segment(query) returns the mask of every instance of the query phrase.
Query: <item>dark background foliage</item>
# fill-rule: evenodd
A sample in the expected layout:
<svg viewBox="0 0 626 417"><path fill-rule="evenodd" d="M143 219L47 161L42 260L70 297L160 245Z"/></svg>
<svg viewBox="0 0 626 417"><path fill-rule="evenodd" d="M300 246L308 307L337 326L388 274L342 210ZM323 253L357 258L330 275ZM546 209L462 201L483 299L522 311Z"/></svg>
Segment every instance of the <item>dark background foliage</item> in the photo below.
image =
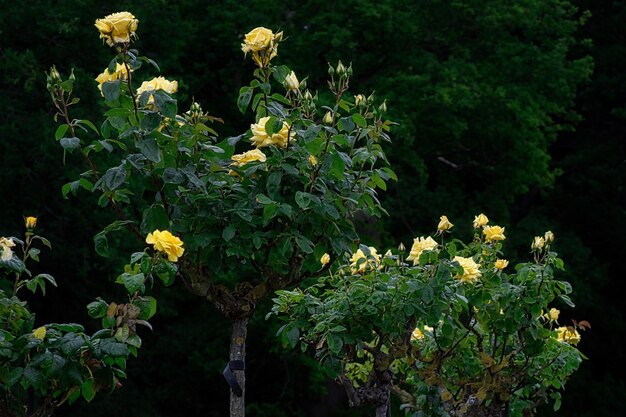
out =
<svg viewBox="0 0 626 417"><path fill-rule="evenodd" d="M390 118L398 123L387 151L400 180L382 197L390 217L362 224L364 242L384 249L434 231L439 215L446 214L457 226L457 234L468 236L473 215L484 212L496 223L507 227L507 251L525 258L532 237L551 228L557 236L556 248L566 261L567 278L574 286L575 311L562 306L562 324L571 319L588 319L594 328L584 334L580 348L589 358L566 386L561 414L593 417L624 415L620 402L626 389L622 370L626 364L621 338L625 331L622 303L625 287L620 270L626 232L624 199L626 118L626 6L623 2L578 0L473 1L349 0L340 2L151 0L117 2L42 0L26 3L1 0L0 7L0 235L20 235L23 215L39 216L39 232L53 241L53 252L43 254L43 268L53 273L60 285L43 300L31 300L40 321L88 321L84 306L98 295L120 296L123 292L112 283L124 256L143 244L121 236L116 244L120 258L97 258L91 244L93 235L114 218L114 213L99 209L89 194L63 201L59 188L84 169L76 155L64 155L53 139L52 107L45 86L45 72L54 63L64 75L73 67L77 78L75 90L81 101L73 117L95 119L100 102L94 79L111 60L111 52L99 39L92 21L115 11L129 10L140 20L136 48L159 63L164 76L179 81L179 108L185 109L194 97L204 109L226 121L218 128L224 136L244 131L252 122L238 112L235 101L238 89L249 81L253 63L244 60L239 45L244 34L258 25L286 32L277 60L292 67L301 78L309 74L308 85L324 89L328 61L354 62L353 94L374 92L388 101ZM140 416L226 416L228 390L220 375L227 358L228 325L211 306L177 286L156 290L160 312L138 358L131 363L125 387L113 395L59 410L62 416L129 414ZM317 369L312 358L282 349L274 336L276 324L263 319L269 305L260 306L249 337L249 415L262 416L369 415L368 411L348 410L340 390ZM143 80L157 74L151 69L140 72ZM540 415L553 414L547 406Z"/></svg>

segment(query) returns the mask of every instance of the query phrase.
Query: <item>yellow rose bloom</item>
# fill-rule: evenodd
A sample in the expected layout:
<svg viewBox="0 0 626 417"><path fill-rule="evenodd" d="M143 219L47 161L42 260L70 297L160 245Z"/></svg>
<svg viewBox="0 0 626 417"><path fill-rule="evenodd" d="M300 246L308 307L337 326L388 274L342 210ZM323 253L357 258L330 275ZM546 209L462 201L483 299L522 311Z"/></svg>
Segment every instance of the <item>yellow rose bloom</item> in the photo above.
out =
<svg viewBox="0 0 626 417"><path fill-rule="evenodd" d="M132 37L134 37L138 25L138 21L135 16L128 12L119 12L108 15L104 18L95 20L95 25L100 33L100 38L105 39L108 45L112 46L118 43L129 43Z"/></svg>
<svg viewBox="0 0 626 417"><path fill-rule="evenodd" d="M173 262L177 262L178 258L182 256L184 252L183 243L181 239L173 235L168 230L160 231L158 229L153 232L148 234L146 238L146 243L153 245L154 249L160 252L164 252L167 256L169 261Z"/></svg>
<svg viewBox="0 0 626 417"><path fill-rule="evenodd" d="M31 230L35 228L37 224L37 217L29 216L27 217L25 217L24 222L25 220L25 225L26 229Z"/></svg>
<svg viewBox="0 0 626 417"><path fill-rule="evenodd" d="M285 78L284 83L285 87L290 91L294 91L299 89L299 80L298 80L294 71L290 71L292 72Z"/></svg>
<svg viewBox="0 0 626 417"><path fill-rule="evenodd" d="M497 259L495 263L494 262L494 267L498 270L502 270L506 268L508 265L509 264L508 260L502 259Z"/></svg>
<svg viewBox="0 0 626 417"><path fill-rule="evenodd" d="M330 256L328 253L324 253L320 259L320 262L322 265L323 266L327 265L330 261Z"/></svg>
<svg viewBox="0 0 626 417"><path fill-rule="evenodd" d="M160 77L156 77L149 81L144 81L138 89L137 88L136 95L138 99L144 92L162 90L169 94L176 93L178 88L178 81L170 81L161 76ZM148 107L149 106L154 104L154 98L152 94L151 94L147 103Z"/></svg>
<svg viewBox="0 0 626 417"><path fill-rule="evenodd" d="M483 233L487 242L489 242L505 240L506 238L504 234L505 228L498 226L484 226Z"/></svg>
<svg viewBox="0 0 626 417"><path fill-rule="evenodd" d="M15 243L9 238L0 237L0 260L4 261L5 262L10 260L13 256L13 252L11 248L15 246Z"/></svg>
<svg viewBox="0 0 626 417"><path fill-rule="evenodd" d="M557 340L572 345L576 345L581 341L581 337L577 330L572 327L560 327L556 329L557 333Z"/></svg>
<svg viewBox="0 0 626 417"><path fill-rule="evenodd" d="M267 134L266 128L266 124L271 117L267 116L260 119L258 123L251 125L251 130L253 135L251 139L257 148L273 145L284 148L288 145L289 138L293 137L293 132L289 134L289 126L285 121L283 124L279 132L273 133L271 137Z"/></svg>
<svg viewBox="0 0 626 417"><path fill-rule="evenodd" d="M44 340L46 335L46 330L45 326L41 326L33 331L32 334L34 337L40 340Z"/></svg>
<svg viewBox="0 0 626 417"><path fill-rule="evenodd" d="M480 214L474 217L473 223L473 227L476 229L485 226L489 223L489 220L486 215L482 214Z"/></svg>
<svg viewBox="0 0 626 417"><path fill-rule="evenodd" d="M554 236L553 232L549 231L546 231L544 235L544 239L546 244L551 244L554 240Z"/></svg>
<svg viewBox="0 0 626 417"><path fill-rule="evenodd" d="M457 256L455 256L453 260L459 263L463 270L463 274L454 276L464 282L475 282L482 275L478 265L472 258L468 258Z"/></svg>
<svg viewBox="0 0 626 417"><path fill-rule="evenodd" d="M377 267L380 265L381 257L377 252L377 250L373 247L368 247L370 252L369 259L361 249L358 249L353 255L350 260L351 264L350 265L352 274L363 272L368 268L372 269ZM360 259L364 259L364 262L359 262Z"/></svg>
<svg viewBox="0 0 626 417"><path fill-rule="evenodd" d="M128 72L124 64L117 63L115 72L109 74L108 67L100 74L95 79L98 83L98 89L102 92L102 83L118 80L124 80L128 79Z"/></svg>
<svg viewBox="0 0 626 417"><path fill-rule="evenodd" d="M549 312L546 314L546 318L547 318L552 321L557 321L559 317L561 311L555 308L551 308Z"/></svg>
<svg viewBox="0 0 626 417"><path fill-rule="evenodd" d="M243 166L251 162L256 162L254 161L262 162L266 162L266 155L262 151L258 149L254 149L243 153L244 154L237 154L232 156L231 158L234 162L230 164L239 167Z"/></svg>
<svg viewBox="0 0 626 417"><path fill-rule="evenodd" d="M424 339L425 334L424 333L421 329L417 328L415 328L411 335L410 340L413 341L418 341ZM424 330L429 332L433 332L433 328L429 326L424 326Z"/></svg>
<svg viewBox="0 0 626 417"><path fill-rule="evenodd" d="M545 242L544 238L540 236L535 236L531 245L531 249L534 250L541 250L545 246Z"/></svg>
<svg viewBox="0 0 626 417"><path fill-rule="evenodd" d="M425 238L421 237L415 238L408 257L407 256L407 261L412 261L415 266L419 263L419 258L422 252L426 250L432 250L436 249L438 245L436 241L431 237L429 236Z"/></svg>
<svg viewBox="0 0 626 417"><path fill-rule="evenodd" d="M246 54L251 51L252 57L256 64L261 68L263 68L269 64L269 61L277 55L278 42L282 41L283 32L281 32L274 34L271 30L264 27L257 27L244 36L244 41L241 45L242 51Z"/></svg>
<svg viewBox="0 0 626 417"><path fill-rule="evenodd" d="M318 159L313 155L309 155L309 159L308 157L309 162L312 166L316 166L318 163Z"/></svg>
<svg viewBox="0 0 626 417"><path fill-rule="evenodd" d="M448 220L447 216L443 215L441 216L440 217L440 222L439 222L437 227L438 231L442 233L451 229L454 225Z"/></svg>

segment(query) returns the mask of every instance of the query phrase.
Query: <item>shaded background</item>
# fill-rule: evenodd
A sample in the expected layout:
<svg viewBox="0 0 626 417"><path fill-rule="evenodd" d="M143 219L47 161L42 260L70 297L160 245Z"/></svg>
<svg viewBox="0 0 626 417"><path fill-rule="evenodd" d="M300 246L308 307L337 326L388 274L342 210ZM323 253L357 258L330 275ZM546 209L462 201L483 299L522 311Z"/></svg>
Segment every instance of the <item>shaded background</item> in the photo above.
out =
<svg viewBox="0 0 626 417"><path fill-rule="evenodd" d="M117 242L119 257L98 258L93 251L92 236L113 219L113 213L98 208L90 194L64 201L59 189L85 169L76 155L68 155L64 167L62 149L55 143L52 105L45 87L45 72L54 63L64 75L73 67L77 78L75 93L82 99L72 116L97 121L93 110L102 106L94 79L113 57L93 26L94 19L125 9L140 19L136 48L159 63L162 75L179 81L179 109L185 111L193 96L207 111L226 120L218 129L223 136L243 132L252 121L238 112L235 101L239 88L250 81L253 63L244 60L239 46L244 33L259 25L286 32L276 61L294 68L300 79L309 74L308 86L324 90L328 61L353 62L352 94L375 92L388 101L389 117L398 123L387 153L400 180L381 196L390 217L363 225L363 242L386 248L433 231L440 215L445 213L457 226L457 237L470 236L473 216L484 211L493 222L507 227L506 250L521 259L527 256L532 237L551 229L557 237L556 249L566 261L566 277L574 286L575 311L561 305L562 321L588 319L594 328L584 334L580 348L589 358L567 384L560 416L623 416L625 357L620 338L626 331L623 316L624 283L621 263L626 232L624 199L626 118L626 5L619 1L524 0L515 2L442 0L314 1L177 1L118 1L114 5L93 0L13 2L0 0L0 236L22 234L22 215L39 216L39 232L53 242L53 252L44 251L41 269L56 276L60 288L50 290L45 300L31 300L41 322L66 321L88 322L85 305L98 296L119 298L124 292L112 283L127 254L144 245L127 238ZM153 335L145 332L140 357L130 363L124 388L110 396L59 410L58 416L101 416L122 413L138 416L227 416L228 390L220 374L228 356L228 324L206 303L186 293L182 284L154 291L160 305ZM255 416L372 415L368 410L348 410L342 392L317 369L311 357L282 349L274 336L276 324L263 318L270 305L261 305L248 335L248 413ZM149 80L157 72L144 68L136 77ZM543 408L540 415L552 415L551 407Z"/></svg>

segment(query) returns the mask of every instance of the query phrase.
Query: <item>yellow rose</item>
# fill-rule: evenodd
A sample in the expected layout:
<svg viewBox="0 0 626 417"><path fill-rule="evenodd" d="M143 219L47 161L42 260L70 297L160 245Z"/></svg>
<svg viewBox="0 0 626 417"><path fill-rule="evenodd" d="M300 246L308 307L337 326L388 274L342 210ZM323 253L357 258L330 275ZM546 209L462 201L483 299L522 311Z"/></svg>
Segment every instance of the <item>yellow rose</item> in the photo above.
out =
<svg viewBox="0 0 626 417"><path fill-rule="evenodd" d="M108 68L106 69L94 79L98 82L98 88L102 93L102 83L109 82L117 80L124 80L128 79L128 72L124 64L117 63L115 72L109 74Z"/></svg>
<svg viewBox="0 0 626 417"><path fill-rule="evenodd" d="M436 249L438 245L436 241L432 237L428 236L427 238L421 237L415 238L408 257L407 258L407 262L412 260L414 265L417 265L419 262L419 258L422 252L426 250L432 250Z"/></svg>
<svg viewBox="0 0 626 417"><path fill-rule="evenodd" d="M176 93L178 88L178 81L170 81L161 76L160 77L156 77L149 81L144 81L138 89L137 88L136 95L138 99L143 93L153 91L162 90L169 94ZM147 106L150 106L154 104L154 98L152 94L151 94L147 103Z"/></svg>
<svg viewBox="0 0 626 417"><path fill-rule="evenodd" d="M32 334L34 337L40 340L44 340L46 335L46 330L45 326L41 326L33 331Z"/></svg>
<svg viewBox="0 0 626 417"><path fill-rule="evenodd" d="M329 111L327 111L323 118L323 123L330 125L333 123L333 118L334 120L333 114Z"/></svg>
<svg viewBox="0 0 626 417"><path fill-rule="evenodd" d="M13 253L11 248L15 246L15 243L9 238L0 237L0 260L5 261L3 262L9 261L13 257Z"/></svg>
<svg viewBox="0 0 626 417"><path fill-rule="evenodd" d="M284 83L285 87L290 91L294 91L299 89L299 80L298 80L294 71L290 71L292 72L285 78Z"/></svg>
<svg viewBox="0 0 626 417"><path fill-rule="evenodd" d="M29 216L24 219L26 229L31 230L35 228L37 223L37 217Z"/></svg>
<svg viewBox="0 0 626 417"><path fill-rule="evenodd" d="M551 244L554 240L554 236L553 232L549 231L546 231L544 235L544 239L546 244Z"/></svg>
<svg viewBox="0 0 626 417"><path fill-rule="evenodd" d="M175 236L173 236L168 230L160 231L158 229L153 232L148 234L146 238L146 243L152 244L155 250L166 253L169 261L173 262L177 262L178 258L182 256L184 252L182 240Z"/></svg>
<svg viewBox="0 0 626 417"><path fill-rule="evenodd" d="M258 149L254 149L243 153L244 154L239 154L233 155L231 159L235 162L230 164L239 167L243 166L251 162L257 161L260 162L266 162L266 156L263 152Z"/></svg>
<svg viewBox="0 0 626 417"><path fill-rule="evenodd" d="M547 318L552 321L557 321L559 317L560 313L560 311L559 310L555 308L551 308L549 312L546 314L546 318Z"/></svg>
<svg viewBox="0 0 626 417"><path fill-rule="evenodd" d="M483 233L487 242L498 241L505 240L506 238L504 234L505 228L498 226L484 226Z"/></svg>
<svg viewBox="0 0 626 417"><path fill-rule="evenodd" d="M544 238L540 236L536 236L533 241L531 245L531 249L534 250L541 250L545 246L545 242Z"/></svg>
<svg viewBox="0 0 626 417"><path fill-rule="evenodd" d="M418 341L423 339L425 335L423 331L419 328L415 328L411 335L410 341ZM432 332L433 328L429 326L424 326L424 331Z"/></svg>
<svg viewBox="0 0 626 417"><path fill-rule="evenodd" d="M138 25L138 21L130 12L117 12L109 15L102 19L98 19L94 22L96 27L100 32L100 38L105 39L108 45L112 46L117 43L129 43L132 37L134 37Z"/></svg>
<svg viewBox="0 0 626 417"><path fill-rule="evenodd" d="M330 261L330 256L328 253L324 253L320 259L320 262L322 265L323 266L327 265Z"/></svg>
<svg viewBox="0 0 626 417"><path fill-rule="evenodd" d="M359 94L355 96L355 107L365 106L366 102L366 101L365 97L361 94Z"/></svg>
<svg viewBox="0 0 626 417"><path fill-rule="evenodd" d="M439 222L437 227L438 231L442 233L446 231L451 229L454 225L448 220L447 216L443 215L441 216L440 217L440 222Z"/></svg>
<svg viewBox="0 0 626 417"><path fill-rule="evenodd" d="M458 262L463 269L463 273L455 276L459 279L463 282L475 282L482 275L478 265L471 257L467 258L458 256L454 256L454 261Z"/></svg>
<svg viewBox="0 0 626 417"><path fill-rule="evenodd" d="M257 148L273 145L280 147L286 147L290 137L293 137L293 133L289 134L289 126L285 121L283 124L279 132L273 133L271 137L267 134L266 125L270 118L269 116L260 119L258 123L250 125L253 135L251 139Z"/></svg>
<svg viewBox="0 0 626 417"><path fill-rule="evenodd" d="M353 255L350 260L351 264L351 270L352 274L363 272L368 268L372 269L377 267L380 265L381 255L379 255L374 247L368 247L370 253L369 257L359 248ZM366 261L359 262L362 258Z"/></svg>
<svg viewBox="0 0 626 417"><path fill-rule="evenodd" d="M473 223L473 227L477 229L481 227L485 226L488 224L489 220L486 215L482 214L480 214L474 217Z"/></svg>
<svg viewBox="0 0 626 417"><path fill-rule="evenodd" d="M560 327L556 329L557 333L557 340L572 345L576 345L580 342L581 338L580 334L578 332L575 328L571 327Z"/></svg>
<svg viewBox="0 0 626 417"><path fill-rule="evenodd" d="M505 269L508 265L509 264L508 260L502 259L497 259L494 265L495 268L499 270L501 270Z"/></svg>
<svg viewBox="0 0 626 417"><path fill-rule="evenodd" d="M261 68L266 67L269 63L269 61L277 55L278 42L282 41L283 33L281 32L274 34L271 30L264 27L257 27L245 35L244 41L241 45L242 51L246 54L251 51L254 62Z"/></svg>
<svg viewBox="0 0 626 417"><path fill-rule="evenodd" d="M309 155L309 162L312 166L316 166L318 163L318 162L317 158L313 155Z"/></svg>

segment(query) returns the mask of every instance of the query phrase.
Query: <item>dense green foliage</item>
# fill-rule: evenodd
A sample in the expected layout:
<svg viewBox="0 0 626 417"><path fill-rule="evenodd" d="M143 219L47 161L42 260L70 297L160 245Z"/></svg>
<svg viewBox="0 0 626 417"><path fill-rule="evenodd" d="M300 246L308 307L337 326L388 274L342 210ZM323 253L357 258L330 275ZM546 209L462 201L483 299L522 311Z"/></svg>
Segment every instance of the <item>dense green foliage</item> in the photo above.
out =
<svg viewBox="0 0 626 417"><path fill-rule="evenodd" d="M624 331L618 306L624 288L618 274L624 231L623 216L624 56L625 35L621 27L626 11L620 3L581 2L581 9L589 8L593 16L577 31L579 17L566 2L525 1L510 7L498 2L347 2L335 3L221 2L209 5L198 2L118 2L114 7L93 1L42 1L27 6L3 1L0 72L3 139L0 143L0 177L2 236L18 234L13 227L24 214L37 214L43 221L44 232L56 242L54 256L45 261L54 275L67 277L72 285L60 282L62 290L51 290L46 304L33 304L54 321L75 321L86 316L83 306L98 294L103 294L124 260L95 258L90 242L93 234L116 217L112 214L94 215L94 204L62 201L58 189L76 175L57 167L62 154L54 142L44 72L55 63L65 75L74 66L82 108L92 108L100 97L94 79L109 57L91 26L96 17L127 8L148 25L142 28L139 47L162 65L163 72L180 81L179 102L189 105L191 91L209 112L242 129L250 122L240 117L232 92L245 84L241 63L240 39L250 28L260 25L282 29L288 34L280 53L297 73L310 73L313 85L326 77L327 61L352 61L356 72L366 77L354 90L385 92L393 120L400 122L394 133L394 148L388 154L400 181L382 199L391 214L389 220L362 227L375 239L408 241L419 230L428 230L430 219L444 212L461 222L477 212L486 211L501 224L515 226L518 236L528 236L551 227L559 239L559 251L568 264L568 280L574 284L579 316L589 319L594 327L580 348L591 358L569 384L563 400L563 412L586 416L612 415L620 409L614 403L624 389L618 335ZM196 389L197 385L224 397L228 393L219 373L227 357L225 330L217 323L209 330L196 330L208 322L219 323L209 308L191 308L190 295L158 294L163 311L155 324L175 339L145 338L155 348L129 370L134 378L110 402L128 411L167 415L183 410L189 415L209 415L214 406L194 399L205 396ZM257 413L296 415L320 402L310 387L324 386L297 361L267 351L272 344L272 329L251 334L251 364L277 380L275 388L263 377L251 382L250 400ZM559 132L577 118L571 111L578 90L576 112L584 116L575 132ZM136 251L140 242L118 240L111 245ZM590 74L589 52L596 61L591 83L581 84ZM510 241L521 255L528 251L527 242ZM193 351L188 357L172 359L167 351ZM104 402L89 410L93 415L106 414ZM583 47L584 38L592 38L593 47ZM170 379L166 387L155 381ZM166 397L180 399L174 406ZM79 415L88 411L66 410Z"/></svg>

